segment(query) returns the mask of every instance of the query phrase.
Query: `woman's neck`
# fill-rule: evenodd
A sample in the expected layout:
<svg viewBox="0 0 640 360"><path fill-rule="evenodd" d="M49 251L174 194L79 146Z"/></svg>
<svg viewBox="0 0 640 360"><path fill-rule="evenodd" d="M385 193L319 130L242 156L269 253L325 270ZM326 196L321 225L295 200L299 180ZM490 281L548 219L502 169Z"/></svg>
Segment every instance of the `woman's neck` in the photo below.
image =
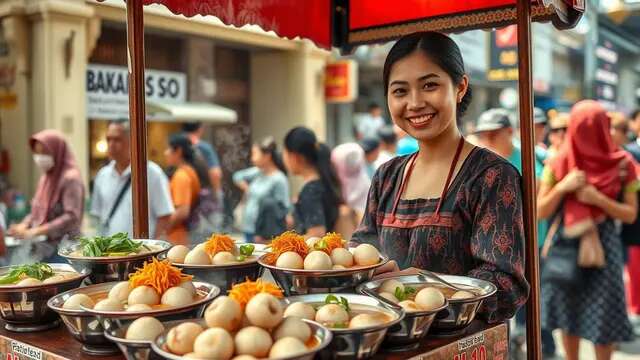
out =
<svg viewBox="0 0 640 360"><path fill-rule="evenodd" d="M276 171L278 169L272 164L266 164L265 166L259 167L263 174L268 175L270 175Z"/></svg>
<svg viewBox="0 0 640 360"><path fill-rule="evenodd" d="M429 163L439 159L446 159L447 161L451 158L451 154L455 151L462 136L454 122L452 126L447 129L436 138L426 141L419 141L419 152L417 161L424 163Z"/></svg>
<svg viewBox="0 0 640 360"><path fill-rule="evenodd" d="M318 171L314 168L310 167L305 167L307 168L302 169L299 174L302 178L305 183L308 182L319 179L319 175Z"/></svg>

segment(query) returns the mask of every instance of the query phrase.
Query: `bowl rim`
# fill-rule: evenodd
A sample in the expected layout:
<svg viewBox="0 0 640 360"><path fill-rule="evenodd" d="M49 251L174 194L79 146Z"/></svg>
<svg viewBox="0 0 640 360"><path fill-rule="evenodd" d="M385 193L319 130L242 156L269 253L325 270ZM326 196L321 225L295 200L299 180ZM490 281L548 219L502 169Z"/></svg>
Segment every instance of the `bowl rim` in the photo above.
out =
<svg viewBox="0 0 640 360"><path fill-rule="evenodd" d="M374 332L389 328L401 322L405 317L407 313L403 308L390 306L386 303L380 301L376 298L372 298L379 302L387 311L395 314L397 318L384 324L366 327L360 327L352 329L346 328L331 328L324 326L330 331L339 334L366 333ZM362 294L346 293L327 293L325 294L315 294L297 295L285 297L285 298L281 300L287 304L291 304L290 299L303 298L313 296L333 295L337 297L343 297L347 296L351 297L371 299L371 297ZM354 304L376 307L375 305L354 303Z"/></svg>
<svg viewBox="0 0 640 360"><path fill-rule="evenodd" d="M266 245L257 243L245 243L236 241L234 242L237 246L248 245L254 245L254 251L250 257L251 259L247 261L230 263L228 264L190 264L174 262L170 260L172 265L182 268L195 270L199 269L222 270L228 270L233 269L253 266L257 264L260 257L265 254ZM190 251L194 249L198 246L205 243L203 241L202 243L188 246L187 247ZM258 247L262 247L264 249L258 249ZM164 257L168 259L168 255Z"/></svg>
<svg viewBox="0 0 640 360"><path fill-rule="evenodd" d="M152 310L131 312L123 311L101 311L90 308L86 308L81 305L81 308L89 314L97 317L110 318L108 319L136 318L146 316L161 316L175 314L188 311L203 305L205 305L213 300L221 294L221 291L219 287L210 283L199 281L192 281L193 285L197 288L200 286L208 287L208 291L203 298L186 305ZM86 289L90 287L106 287L110 284L109 289L122 281L117 281L98 284L85 287L82 289Z"/></svg>
<svg viewBox="0 0 640 360"><path fill-rule="evenodd" d="M275 360L293 360L302 356L306 356L318 353L330 345L333 339L333 334L332 330L321 324L307 319L301 319L306 323L319 329L325 336L318 346L313 349L309 349L306 353L286 357L274 358L268 358ZM178 320L163 322L163 325L170 324L174 326L169 327L165 327L165 330L151 342L151 346L152 350L162 357L167 358L165 355L170 355L176 358L180 358L180 355L170 353L163 349L158 344L158 340L164 336L165 338L171 329L183 323L190 322L194 322L204 326L205 331L209 328L203 318L193 318L191 319ZM273 332L269 332L270 336Z"/></svg>
<svg viewBox="0 0 640 360"><path fill-rule="evenodd" d="M78 281L82 282L87 277L92 273L91 269L85 268L79 271L71 266L70 264L60 263L46 263L49 265L55 270L58 268L64 267L64 271L74 272L78 275L65 280L52 283L43 283L35 285L24 286L12 285L0 285L0 294L5 293L11 293L35 290L43 290L47 288L51 288L64 285ZM0 267L0 272L7 270L15 266L14 264L10 266L6 266Z"/></svg>
<svg viewBox="0 0 640 360"><path fill-rule="evenodd" d="M173 246L170 242L162 240L148 239L133 239L131 240L143 242L143 243L152 242L150 245L158 245L162 247L161 249L151 251L134 255L117 256L107 257L109 256L95 257L90 257L70 255L71 252L76 250L76 248L80 245L78 241L72 244L62 247L58 251L58 255L65 258L70 262L84 262L105 263L109 263L142 259L157 256L170 250Z"/></svg>
<svg viewBox="0 0 640 360"><path fill-rule="evenodd" d="M303 275L316 277L319 276L333 276L350 275L361 272L373 270L384 265L389 262L390 259L387 255L380 253L380 261L375 264L364 266L353 267L344 269L318 270L292 269L283 268L273 265L265 263L263 258L269 254L267 253L259 257L258 262L261 266L270 270L292 275Z"/></svg>
<svg viewBox="0 0 640 360"><path fill-rule="evenodd" d="M401 306L397 303L394 303L383 297L378 294L377 292L371 291L365 287L362 284L356 287L356 293L366 296L372 297L384 303L389 306L402 309L405 311L405 317L407 318L427 316L435 314L445 309L449 306L449 300L445 298L444 304L437 308L430 310L408 311Z"/></svg>

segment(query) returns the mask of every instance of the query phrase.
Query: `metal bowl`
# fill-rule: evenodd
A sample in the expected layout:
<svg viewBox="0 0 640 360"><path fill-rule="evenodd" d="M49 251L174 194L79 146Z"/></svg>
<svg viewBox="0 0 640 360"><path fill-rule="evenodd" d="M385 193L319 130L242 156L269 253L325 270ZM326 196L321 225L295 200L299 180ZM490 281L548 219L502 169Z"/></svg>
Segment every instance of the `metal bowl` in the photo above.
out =
<svg viewBox="0 0 640 360"><path fill-rule="evenodd" d="M125 338L126 332L129 325L122 327L114 328L104 331L104 336L109 340L116 344L127 360L159 360L163 358L161 357L151 350L152 341L139 341L129 340Z"/></svg>
<svg viewBox="0 0 640 360"><path fill-rule="evenodd" d="M373 306L391 316L393 320L385 324L379 326L351 329L329 329L333 335L333 339L327 348L320 352L321 359L365 359L371 357L377 352L385 337L386 332L392 327L401 322L405 314L404 310L400 308L391 306L375 298L367 296L361 295L341 293L332 294L333 296L346 298L350 304ZM289 304L298 302L320 304L324 304L327 294L311 294L287 297L283 300L285 304Z"/></svg>
<svg viewBox="0 0 640 360"><path fill-rule="evenodd" d="M154 317L161 321L179 320L187 318L198 317L202 317L206 306L216 298L220 294L220 290L217 286L207 283L194 281L193 283L198 293L202 298L190 304L184 306L164 308L154 310L137 312L117 311L100 311L93 309L83 309L95 316L101 324L104 330L108 331L114 328L120 328L131 323L136 319L145 316L149 316ZM94 285L84 288L87 290L81 292L89 294L102 293L108 293L118 282L107 283Z"/></svg>
<svg viewBox="0 0 640 360"><path fill-rule="evenodd" d="M478 296L467 299L449 299L447 307L438 313L431 327L431 333L442 336L457 335L461 333L475 318L477 312L485 299L495 294L497 290L496 286L490 282L474 278L463 276L437 274L448 282L462 288L468 288L479 292ZM431 279L422 275L409 275L390 278L365 284L362 288L371 290L378 287L384 280L395 279L408 286L432 286L443 287L442 284L435 282Z"/></svg>
<svg viewBox="0 0 640 360"><path fill-rule="evenodd" d="M259 244L250 244L255 246L254 255L256 257L244 262L225 265L200 265L177 263L172 263L172 265L181 269L184 274L194 275L194 279L207 282L215 285L225 292L231 289L234 284L244 282L247 278L254 281L261 277L264 270L258 262L258 256L263 255L265 245Z"/></svg>
<svg viewBox="0 0 640 360"><path fill-rule="evenodd" d="M81 245L78 243L60 248L58 254L66 259L76 270L91 269L91 274L88 281L92 284L97 284L107 282L128 280L129 274L134 273L136 269L142 267L145 261L148 261L168 251L172 245L167 242L158 240L138 239L133 240L140 241L145 245L152 245L160 248L150 252L135 255L107 257L88 257L71 255L74 251L79 250Z"/></svg>
<svg viewBox="0 0 640 360"><path fill-rule="evenodd" d="M342 291L353 291L355 287L363 283L372 279L375 269L387 263L390 259L385 255L381 255L380 260L377 264L366 266L362 266L341 270L319 270L287 269L264 263L264 255L258 259L259 264L268 269L276 282L283 291L286 296L307 294L326 293L330 293Z"/></svg>
<svg viewBox="0 0 640 360"><path fill-rule="evenodd" d="M385 339L385 344L392 346L394 351L402 351L411 350L417 348L421 339L426 336L438 313L443 310L449 305L445 299L445 304L438 308L430 311L409 312L405 312L405 316L402 321L390 328L387 332ZM404 283L400 277L371 281L358 286L357 292L373 297L390 306L400 308L399 306L378 295L378 289L384 281L391 279L397 280Z"/></svg>
<svg viewBox="0 0 640 360"><path fill-rule="evenodd" d="M0 286L0 314L5 322L5 328L10 331L19 332L27 332L42 331L55 327L59 325L59 319L58 315L47 307L47 301L54 296L60 293L79 287L84 279L90 274L90 269L85 269L79 273L77 277L54 283L29 286L17 286L13 285L5 286ZM76 270L68 264L49 264L54 271L68 271L75 272ZM0 270L0 277L10 271L11 267L2 267Z"/></svg>
<svg viewBox="0 0 640 360"><path fill-rule="evenodd" d="M303 319L310 327L319 344L314 348L303 354L282 358L278 358L275 360L313 360L316 354L326 348L331 342L333 337L331 332L325 327L315 322ZM166 339L170 329L182 323L189 322L193 322L201 324L206 330L207 326L204 320L200 319L189 319L180 321L162 322L165 327L165 331L152 342L151 346L154 352L162 359L177 360L182 359L182 356L170 353L166 348Z"/></svg>

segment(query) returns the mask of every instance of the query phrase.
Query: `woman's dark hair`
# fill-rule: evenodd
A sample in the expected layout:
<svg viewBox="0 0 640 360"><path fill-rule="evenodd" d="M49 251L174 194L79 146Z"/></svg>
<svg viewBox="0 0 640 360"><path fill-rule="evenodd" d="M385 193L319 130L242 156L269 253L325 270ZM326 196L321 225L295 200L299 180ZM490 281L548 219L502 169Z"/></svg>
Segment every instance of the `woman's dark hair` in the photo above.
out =
<svg viewBox="0 0 640 360"><path fill-rule="evenodd" d="M330 160L331 152L328 146L324 144L318 143L316 136L313 131L305 127L295 127L286 134L284 141L284 145L287 151L298 154L305 158L307 162L316 168L319 174L324 187L328 190L329 195L336 204L342 203L339 182Z"/></svg>
<svg viewBox="0 0 640 360"><path fill-rule="evenodd" d="M174 134L169 137L169 146L175 151L180 149L184 160L186 162L193 167L197 174L202 187L210 187L210 182L206 166L204 160L190 140L185 134Z"/></svg>
<svg viewBox="0 0 640 360"><path fill-rule="evenodd" d="M447 35L437 32L418 32L403 37L397 41L391 49L385 61L383 72L383 79L385 94L387 94L392 66L398 61L408 56L418 50L444 70L450 77L454 85L458 85L462 80L465 71L463 59L459 48L455 42ZM457 106L457 115L459 119L466 111L472 99L472 93L470 85L461 101Z"/></svg>
<svg viewBox="0 0 640 360"><path fill-rule="evenodd" d="M272 160L276 167L286 175L287 171L285 166L281 155L277 148L276 140L271 136L264 138L257 146L263 154L267 154L270 155Z"/></svg>

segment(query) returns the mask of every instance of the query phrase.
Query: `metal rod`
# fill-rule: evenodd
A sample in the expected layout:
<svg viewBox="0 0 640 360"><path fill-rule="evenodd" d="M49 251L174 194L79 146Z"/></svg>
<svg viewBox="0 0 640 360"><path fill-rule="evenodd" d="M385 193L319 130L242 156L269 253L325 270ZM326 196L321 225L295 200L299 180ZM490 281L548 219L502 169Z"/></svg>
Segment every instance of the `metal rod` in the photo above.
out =
<svg viewBox="0 0 640 360"><path fill-rule="evenodd" d="M144 31L143 8L142 0L128 0L126 4L127 22L127 46L129 81L129 101L131 160L133 223L133 237L141 239L149 238L148 221L147 163L147 136L145 115L144 46Z"/></svg>
<svg viewBox="0 0 640 360"><path fill-rule="evenodd" d="M541 359L541 353L539 277L536 211L536 188L534 150L535 143L533 127L533 102L531 56L531 0L517 0L517 17L519 88L519 99L520 131L522 150L523 190L524 196L523 211L526 240L525 245L525 275L531 287L529 299L526 305L526 327L527 359Z"/></svg>

